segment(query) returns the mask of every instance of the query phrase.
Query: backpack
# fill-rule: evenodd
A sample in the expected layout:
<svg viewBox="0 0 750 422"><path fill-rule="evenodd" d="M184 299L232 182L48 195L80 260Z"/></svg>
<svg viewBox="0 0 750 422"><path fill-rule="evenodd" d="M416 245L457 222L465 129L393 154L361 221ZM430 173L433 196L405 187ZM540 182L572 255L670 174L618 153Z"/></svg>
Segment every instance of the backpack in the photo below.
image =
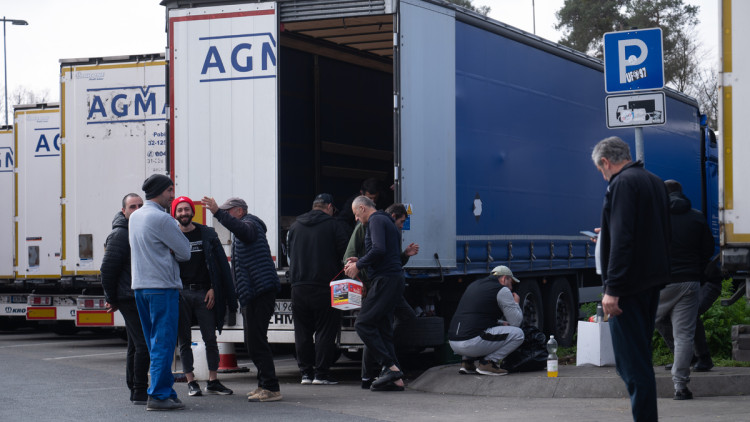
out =
<svg viewBox="0 0 750 422"><path fill-rule="evenodd" d="M546 337L536 326L523 326L522 329L524 333L524 341L518 348L503 359L500 367L506 370L510 373L515 372L525 372L545 370L547 365L547 360L548 354L546 348Z"/></svg>

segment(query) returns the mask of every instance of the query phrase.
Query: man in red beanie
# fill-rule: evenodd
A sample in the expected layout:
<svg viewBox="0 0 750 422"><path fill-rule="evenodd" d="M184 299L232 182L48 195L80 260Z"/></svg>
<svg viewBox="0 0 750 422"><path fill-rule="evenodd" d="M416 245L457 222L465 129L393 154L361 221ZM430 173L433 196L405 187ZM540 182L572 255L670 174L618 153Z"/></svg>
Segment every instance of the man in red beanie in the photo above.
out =
<svg viewBox="0 0 750 422"><path fill-rule="evenodd" d="M206 349L206 356L209 372L209 379L204 391L208 394L230 395L234 392L221 384L217 377L217 371L220 359L217 342L216 329L220 333L224 323L226 310L229 310L230 325L234 325L237 308L236 296L226 255L214 229L192 221L195 214L195 205L189 197L181 196L172 201L171 212L180 225L180 229L191 244L191 260L179 263L181 280L183 288L180 293L180 312L178 338L181 363L188 382L189 396L202 396L202 391L193 374L193 355L191 347L191 328L193 320L197 320Z"/></svg>

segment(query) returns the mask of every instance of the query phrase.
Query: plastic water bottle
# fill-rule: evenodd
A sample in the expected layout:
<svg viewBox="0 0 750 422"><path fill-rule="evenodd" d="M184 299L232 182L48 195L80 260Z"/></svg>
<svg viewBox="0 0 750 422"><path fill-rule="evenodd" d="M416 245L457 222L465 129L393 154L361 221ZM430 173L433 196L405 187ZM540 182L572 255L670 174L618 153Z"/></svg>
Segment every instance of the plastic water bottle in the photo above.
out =
<svg viewBox="0 0 750 422"><path fill-rule="evenodd" d="M548 377L558 377L558 358L556 353L558 348L558 344L553 335L551 335L546 347L548 352L547 365L547 373Z"/></svg>

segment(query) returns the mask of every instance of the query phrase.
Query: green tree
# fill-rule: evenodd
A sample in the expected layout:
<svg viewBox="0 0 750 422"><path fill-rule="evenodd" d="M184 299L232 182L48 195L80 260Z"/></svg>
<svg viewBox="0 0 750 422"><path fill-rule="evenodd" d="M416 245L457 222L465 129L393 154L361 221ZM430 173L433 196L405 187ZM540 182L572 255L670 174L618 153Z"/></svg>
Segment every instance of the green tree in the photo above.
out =
<svg viewBox="0 0 750 422"><path fill-rule="evenodd" d="M603 54L602 49L603 36L605 32L625 30L632 28L648 28L661 27L663 35L665 83L679 91L686 91L698 72L699 59L698 50L699 46L695 43L694 29L697 22L698 6L684 4L683 0L566 0L563 6L557 13L558 22L555 27L565 34L559 43L600 58Z"/></svg>
<svg viewBox="0 0 750 422"><path fill-rule="evenodd" d="M486 17L491 10L490 6L483 6L477 7L472 4L472 0L447 0L448 2L453 3L460 6L478 13Z"/></svg>

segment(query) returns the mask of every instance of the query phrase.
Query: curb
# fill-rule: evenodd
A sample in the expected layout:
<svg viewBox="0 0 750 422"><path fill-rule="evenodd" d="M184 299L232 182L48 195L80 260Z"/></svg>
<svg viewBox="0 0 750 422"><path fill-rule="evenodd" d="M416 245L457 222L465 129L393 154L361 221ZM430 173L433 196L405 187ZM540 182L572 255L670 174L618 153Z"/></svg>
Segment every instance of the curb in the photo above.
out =
<svg viewBox="0 0 750 422"><path fill-rule="evenodd" d="M545 371L510 374L503 376L463 375L458 374L459 365L453 364L430 368L408 385L408 389L441 394L474 395L479 396L529 398L629 398L625 385L613 367L601 367L560 365L558 378L548 378ZM692 373L689 387L696 397L735 396L750 395L750 367L716 367L708 372ZM674 393L671 373L660 367L655 367L658 398L672 398Z"/></svg>

